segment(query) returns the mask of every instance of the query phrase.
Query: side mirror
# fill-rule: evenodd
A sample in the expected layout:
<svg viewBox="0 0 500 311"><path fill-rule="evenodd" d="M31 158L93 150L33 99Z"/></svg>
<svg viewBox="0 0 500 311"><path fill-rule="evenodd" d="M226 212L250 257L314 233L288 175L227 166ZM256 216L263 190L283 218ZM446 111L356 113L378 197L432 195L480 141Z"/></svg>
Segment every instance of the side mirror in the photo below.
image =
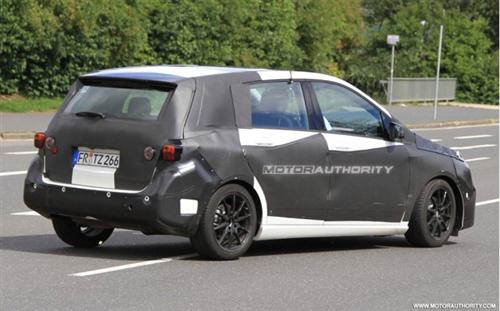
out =
<svg viewBox="0 0 500 311"><path fill-rule="evenodd" d="M391 140L402 139L405 137L405 131L404 127L400 124L395 122L391 122L389 128L389 136Z"/></svg>

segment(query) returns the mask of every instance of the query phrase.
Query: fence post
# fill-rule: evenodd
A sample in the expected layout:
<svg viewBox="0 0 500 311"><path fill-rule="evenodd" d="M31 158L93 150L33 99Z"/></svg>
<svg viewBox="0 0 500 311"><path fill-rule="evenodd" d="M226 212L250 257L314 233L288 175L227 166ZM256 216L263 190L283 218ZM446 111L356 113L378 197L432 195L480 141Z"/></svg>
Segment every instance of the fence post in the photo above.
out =
<svg viewBox="0 0 500 311"><path fill-rule="evenodd" d="M390 78L389 87L389 105L392 105L393 91L393 81L394 67L395 49L395 45L392 45L391 62Z"/></svg>
<svg viewBox="0 0 500 311"><path fill-rule="evenodd" d="M434 120L438 119L437 118L437 106L438 100L439 86L440 66L441 55L442 43L443 29L443 25L440 25L440 32L439 43L438 52L437 69L436 78L435 89L434 108Z"/></svg>

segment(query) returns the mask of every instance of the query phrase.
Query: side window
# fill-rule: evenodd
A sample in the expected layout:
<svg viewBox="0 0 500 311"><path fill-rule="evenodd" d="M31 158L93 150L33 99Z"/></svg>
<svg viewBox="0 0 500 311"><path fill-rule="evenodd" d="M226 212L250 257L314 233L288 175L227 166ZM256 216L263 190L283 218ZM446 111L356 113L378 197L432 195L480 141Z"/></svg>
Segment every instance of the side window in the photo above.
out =
<svg viewBox="0 0 500 311"><path fill-rule="evenodd" d="M260 83L250 85L250 96L252 116L252 127L261 128L275 128L298 129L308 129L309 127L305 103L300 83L296 82L289 83L287 82L272 82L268 83Z"/></svg>
<svg viewBox="0 0 500 311"><path fill-rule="evenodd" d="M373 106L361 97L347 88L334 84L318 82L312 84L322 115L326 130L332 132L340 132L373 137L376 136L380 137L383 136L383 130L380 112Z"/></svg>

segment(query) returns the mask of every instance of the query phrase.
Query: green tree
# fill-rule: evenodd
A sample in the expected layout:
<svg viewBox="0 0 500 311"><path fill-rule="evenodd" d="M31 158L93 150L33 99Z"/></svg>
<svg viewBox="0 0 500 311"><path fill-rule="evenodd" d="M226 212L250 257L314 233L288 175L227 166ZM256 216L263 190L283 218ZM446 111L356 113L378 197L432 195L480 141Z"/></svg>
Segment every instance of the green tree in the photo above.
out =
<svg viewBox="0 0 500 311"><path fill-rule="evenodd" d="M361 7L359 1L344 0L340 1L318 0L302 0L296 2L299 23L297 29L299 37L298 44L304 54L302 66L303 69L323 72L339 76L343 76L343 72L348 66L348 57L352 49L360 45L364 25Z"/></svg>
<svg viewBox="0 0 500 311"><path fill-rule="evenodd" d="M442 0L444 1L443 5L446 10L454 9L459 11L471 19L483 18L487 21L488 25L485 32L492 44L492 51L498 50L499 36L499 4L498 0Z"/></svg>
<svg viewBox="0 0 500 311"><path fill-rule="evenodd" d="M291 69L301 62L302 53L297 45L297 19L293 2L289 0L279 0L275 1L263 0L224 0L226 11L226 25L229 25L224 30L228 35L228 39L231 43L232 57L230 65L287 69Z"/></svg>
<svg viewBox="0 0 500 311"><path fill-rule="evenodd" d="M496 57L490 52L492 43L487 37L488 21L481 17L474 19L464 18L463 14L457 10L452 10L447 13L445 24L445 33L443 41L443 59L442 61L443 75L458 78L458 99L467 102L498 103L498 53L496 53Z"/></svg>
<svg viewBox="0 0 500 311"><path fill-rule="evenodd" d="M409 4L413 0L363 0L363 6L365 18L366 21L369 26L377 31L381 29L385 22L392 23L395 14L403 7Z"/></svg>
<svg viewBox="0 0 500 311"><path fill-rule="evenodd" d="M153 60L160 63L171 63L175 64L190 63L204 65L223 65L230 55L230 48L224 38L224 34L220 32L220 27L224 9L219 0L211 0L196 2L185 0L173 2L163 2L149 12L150 28L148 32L148 38Z"/></svg>
<svg viewBox="0 0 500 311"><path fill-rule="evenodd" d="M7 80L7 90L3 85L1 92L10 93L18 91L30 96L55 96L63 94L74 79L80 74L102 68L134 64L142 62L147 41L138 14L122 0L111 2L100 0L47 0L43 1L15 0L2 0L0 15L0 31L8 33L2 39L0 63L0 79Z"/></svg>
<svg viewBox="0 0 500 311"><path fill-rule="evenodd" d="M187 63L215 65L251 66L281 68L291 68L300 52L296 46L295 23L295 17L293 3L289 1L237 0L210 0L199 2L181 0L173 2L161 2L147 13L151 26L148 33L150 47L155 61L163 63Z"/></svg>
<svg viewBox="0 0 500 311"><path fill-rule="evenodd" d="M444 7L442 2L426 0L427 1L416 1L402 7L391 17L390 22L383 23L379 31L370 30L367 34L367 43L361 50L357 51L348 74L348 78L377 97L382 98L381 88L377 81L385 79L389 75L390 57L390 48L385 42L387 34L396 34L400 35L401 40L396 49L396 55L395 76L406 77L431 77L435 75L440 24L444 24L444 33L441 72L441 77L454 77L458 79L457 99L470 102L498 103L498 67L498 59L494 60L490 52L492 44L487 35L488 25L487 21L481 17L473 19L456 8L443 11ZM428 21L424 27L420 22L423 20Z"/></svg>
<svg viewBox="0 0 500 311"><path fill-rule="evenodd" d="M27 66L27 58L34 43L33 37L27 26L27 21L23 14L25 12L31 10L30 6L32 1L23 0L17 1L0 0L0 94L9 94L19 92L19 84L23 74Z"/></svg>

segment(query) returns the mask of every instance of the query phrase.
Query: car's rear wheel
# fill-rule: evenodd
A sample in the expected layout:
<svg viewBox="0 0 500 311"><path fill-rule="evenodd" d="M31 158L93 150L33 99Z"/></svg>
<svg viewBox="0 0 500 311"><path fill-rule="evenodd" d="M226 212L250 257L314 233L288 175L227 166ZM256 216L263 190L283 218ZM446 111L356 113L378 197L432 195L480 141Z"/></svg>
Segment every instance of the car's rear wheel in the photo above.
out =
<svg viewBox="0 0 500 311"><path fill-rule="evenodd" d="M114 229L112 228L97 228L89 226L84 226L80 225L68 218L62 217L53 217L52 220L53 226L56 233L61 240L70 245L81 248L90 248L98 246L107 240L111 235Z"/></svg>
<svg viewBox="0 0 500 311"><path fill-rule="evenodd" d="M437 247L442 245L447 241L453 230L455 224L456 210L456 201L453 190L447 182L441 179L436 179L427 184L417 200L409 224L409 229L405 235L407 240L412 244L417 246L432 247Z"/></svg>
<svg viewBox="0 0 500 311"><path fill-rule="evenodd" d="M230 260L238 258L246 252L250 246L256 231L257 221L256 207L251 195L246 189L239 185L231 184L222 187L215 192L211 197L206 208L202 213L199 226L196 234L191 239L192 246L203 256L214 259Z"/></svg>

